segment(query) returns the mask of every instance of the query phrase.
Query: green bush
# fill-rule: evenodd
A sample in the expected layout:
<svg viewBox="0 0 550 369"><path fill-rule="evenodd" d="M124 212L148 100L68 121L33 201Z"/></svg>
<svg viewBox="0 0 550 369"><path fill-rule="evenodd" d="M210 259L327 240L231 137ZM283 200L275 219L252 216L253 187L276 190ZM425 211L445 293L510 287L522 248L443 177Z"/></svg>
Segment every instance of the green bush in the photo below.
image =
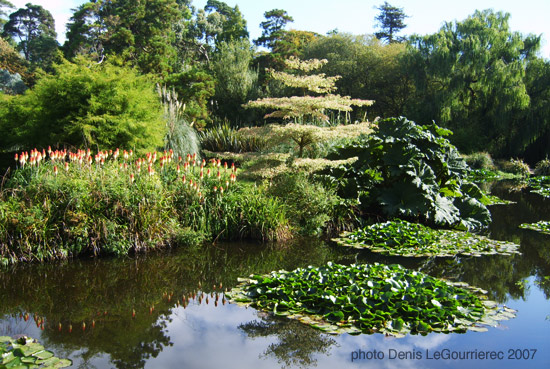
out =
<svg viewBox="0 0 550 369"><path fill-rule="evenodd" d="M340 197L358 199L364 212L368 214L382 214L388 217L398 217L442 226L472 229L486 226L490 221L490 213L479 200L484 196L477 186L468 182L467 177L470 170L458 151L444 136L452 133L433 124L429 126L420 126L403 117L380 120L373 134L361 136L352 143L339 147L334 154L329 155L328 159L359 158L352 164L322 172L326 180L338 184Z"/></svg>
<svg viewBox="0 0 550 369"><path fill-rule="evenodd" d="M534 174L537 176L550 176L550 159L546 158L537 163L535 167Z"/></svg>
<svg viewBox="0 0 550 369"><path fill-rule="evenodd" d="M84 59L77 59L75 63L65 62L56 66L54 75L45 75L39 79L35 86L25 94L7 100L7 106L0 110L0 126L5 134L0 137L0 149L16 146L29 148L59 145L71 145L77 147L120 147L143 152L161 147L166 128L162 116L161 104L154 90L154 85L144 76L138 76L134 70L105 62L99 65Z"/></svg>
<svg viewBox="0 0 550 369"><path fill-rule="evenodd" d="M267 146L267 142L262 136L246 135L242 135L226 121L222 124L213 127L200 132L200 137L202 148L209 151L216 152L232 152L236 153L249 152L255 152L262 151Z"/></svg>
<svg viewBox="0 0 550 369"><path fill-rule="evenodd" d="M272 184L269 188L269 193L282 199L289 209L290 218L297 228L305 235L318 235L322 233L333 220L333 216L341 200L336 194L335 190L327 190L323 185L309 181L305 173L285 173L277 176L272 180Z"/></svg>
<svg viewBox="0 0 550 369"><path fill-rule="evenodd" d="M531 173L531 170L528 164L526 163L521 159L510 159L510 161L506 163L505 162L504 170L511 173L519 175L524 177L528 177Z"/></svg>
<svg viewBox="0 0 550 369"><path fill-rule="evenodd" d="M490 154L487 152L478 152L465 156L464 159L469 166L473 169L478 169L493 170L495 169L495 165Z"/></svg>

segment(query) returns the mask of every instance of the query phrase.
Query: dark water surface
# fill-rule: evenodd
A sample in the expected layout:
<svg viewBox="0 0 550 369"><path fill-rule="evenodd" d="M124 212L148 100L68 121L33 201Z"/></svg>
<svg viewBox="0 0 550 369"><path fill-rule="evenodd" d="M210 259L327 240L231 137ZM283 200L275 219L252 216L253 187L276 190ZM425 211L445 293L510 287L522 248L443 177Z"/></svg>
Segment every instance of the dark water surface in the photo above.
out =
<svg viewBox="0 0 550 369"><path fill-rule="evenodd" d="M521 243L522 256L406 260L402 258L383 258L369 253L335 249L319 241L304 240L282 245L230 244L187 250L183 249L133 258L78 261L44 265L24 265L0 271L0 336L25 334L36 338L59 356L72 359L76 368L279 368L283 367L330 368L550 368L550 280L546 277L550 276L550 236L517 228L520 223L550 220L550 201L526 190L510 192L509 185L499 183L493 192L518 204L492 207L493 221L490 231L491 237ZM462 281L487 290L490 298L518 310L517 317L487 331L462 334L431 334L397 339L380 334L330 336L296 322L277 318L251 308L247 309L225 302L222 291L237 284L238 277L275 270L322 264L330 260L343 263L368 262L399 263L435 276ZM481 359L481 351L492 353L496 358ZM436 358L448 354L475 358Z"/></svg>

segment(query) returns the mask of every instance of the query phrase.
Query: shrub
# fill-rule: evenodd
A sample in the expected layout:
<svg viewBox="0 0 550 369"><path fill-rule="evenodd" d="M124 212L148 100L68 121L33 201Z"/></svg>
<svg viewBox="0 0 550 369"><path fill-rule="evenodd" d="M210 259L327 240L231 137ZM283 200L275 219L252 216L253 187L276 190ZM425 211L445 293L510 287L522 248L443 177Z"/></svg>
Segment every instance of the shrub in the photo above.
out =
<svg viewBox="0 0 550 369"><path fill-rule="evenodd" d="M526 163L521 159L510 159L510 161L506 163L505 164L504 169L509 172L515 174L525 177L529 176L531 174L531 170L528 164Z"/></svg>
<svg viewBox="0 0 550 369"><path fill-rule="evenodd" d="M534 174L537 176L550 176L550 159L546 158L537 163L535 167Z"/></svg>
<svg viewBox="0 0 550 369"><path fill-rule="evenodd" d="M243 135L236 129L230 126L230 124L226 121L224 123L205 130L200 133L200 138L203 149L214 152L232 152L236 153L247 152L257 152L263 150L266 146L267 142L263 137L251 135Z"/></svg>
<svg viewBox="0 0 550 369"><path fill-rule="evenodd" d="M289 214L292 221L300 230L304 235L316 235L321 234L331 220L340 199L336 194L334 190L328 190L320 184L311 182L304 173L285 173L275 177L269 189L269 193L282 199L289 209Z"/></svg>
<svg viewBox="0 0 550 369"><path fill-rule="evenodd" d="M490 154L486 152L479 152L469 155L465 156L464 158L467 164L473 169L480 169L491 170L495 169L495 165Z"/></svg>
<svg viewBox="0 0 550 369"><path fill-rule="evenodd" d="M484 196L477 186L467 181L468 167L457 150L444 136L451 132L434 125L420 126L403 117L382 120L370 136L361 136L352 143L339 147L336 152L327 158L332 159L359 157L354 163L320 173L329 181L336 182L339 186L340 196L347 198L355 198L359 200L364 211L370 214L382 214L389 217L400 217L442 226L472 229L485 226L490 222L490 214L486 207L478 200Z"/></svg>
<svg viewBox="0 0 550 369"><path fill-rule="evenodd" d="M78 147L121 147L143 152L161 147L165 131L165 123L163 122L161 105L155 93L153 84L144 76L139 76L134 70L105 62L100 65L92 63L85 59L77 59L75 63L65 62L56 66L54 75L46 75L39 79L35 86L24 95L12 97L0 117L0 123L15 142L7 142L0 139L0 147L12 146L14 143L24 147L45 147L52 144L71 145Z"/></svg>

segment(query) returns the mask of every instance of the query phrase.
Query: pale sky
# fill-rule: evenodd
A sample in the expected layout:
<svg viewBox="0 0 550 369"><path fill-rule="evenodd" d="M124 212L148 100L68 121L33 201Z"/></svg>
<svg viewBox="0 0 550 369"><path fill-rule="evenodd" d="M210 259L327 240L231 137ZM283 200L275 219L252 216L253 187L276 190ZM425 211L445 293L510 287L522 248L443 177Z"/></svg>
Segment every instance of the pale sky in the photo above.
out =
<svg viewBox="0 0 550 369"><path fill-rule="evenodd" d="M390 0L389 4L402 8L408 17L405 21L408 27L403 30L402 35L418 34L423 35L437 32L444 22L464 19L476 10L490 9L511 13L510 24L512 31L518 31L526 35L530 33L543 36L541 56L550 60L550 20L550 0ZM355 34L372 34L376 31L374 18L379 12L376 7L382 4L385 0L224 0L230 6L238 5L246 20L251 39L259 37L261 33L259 25L264 19L263 13L275 8L286 10L294 19L294 23L289 24L288 29L294 29L312 31L322 34L334 29ZM56 21L56 27L60 42L64 42L65 25L72 13L71 9L85 2L84 0L9 0L18 8L29 2L41 5L52 13ZM208 0L193 0L193 5L198 8L203 8Z"/></svg>

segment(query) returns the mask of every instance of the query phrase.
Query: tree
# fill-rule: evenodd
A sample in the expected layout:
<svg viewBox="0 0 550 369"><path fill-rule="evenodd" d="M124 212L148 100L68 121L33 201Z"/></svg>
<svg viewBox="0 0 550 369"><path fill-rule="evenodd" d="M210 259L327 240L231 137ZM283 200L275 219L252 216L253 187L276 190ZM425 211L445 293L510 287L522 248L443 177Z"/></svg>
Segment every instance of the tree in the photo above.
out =
<svg viewBox="0 0 550 369"><path fill-rule="evenodd" d="M285 27L287 23L295 21L285 10L279 9L274 9L263 13L266 20L259 25L263 30L261 36L253 42L258 46L264 46L271 49L275 41L281 37L281 31Z"/></svg>
<svg viewBox="0 0 550 369"><path fill-rule="evenodd" d="M21 75L25 79L29 77L28 71L29 63L24 59L21 56L6 40L0 38L0 70L5 70L12 74L17 74Z"/></svg>
<svg viewBox="0 0 550 369"><path fill-rule="evenodd" d="M18 38L17 49L22 52L26 60L39 65L46 65L50 62L57 47L55 26L55 22L50 12L38 5L33 5L29 3L26 8L22 8L11 14L8 21L4 26L3 37L13 39Z"/></svg>
<svg viewBox="0 0 550 369"><path fill-rule="evenodd" d="M407 71L414 82L416 93L412 94L406 108L405 114L416 121L436 121L454 131L453 141L462 150L466 152L488 150L493 154L501 154L507 145L522 128L521 120L518 120L518 113L527 108L530 100L524 80L527 62L538 49L540 38L532 36L523 37L520 33L511 31L508 22L510 14L486 10L476 12L462 22L446 23L437 34L413 37L410 42L412 47L406 61Z"/></svg>
<svg viewBox="0 0 550 369"><path fill-rule="evenodd" d="M6 0L0 0L0 31L2 31L2 28L3 26L6 22L4 18L7 14L5 10L3 8L13 9L14 7L15 6L8 1Z"/></svg>
<svg viewBox="0 0 550 369"><path fill-rule="evenodd" d="M385 117L403 115L404 108L413 87L402 67L401 61L406 52L406 45L401 43L385 44L373 36L359 36L343 33L336 33L328 36L318 38L307 45L304 52L305 58L327 59L328 63L320 70L330 76L340 75L342 77L336 81L336 85L341 94L363 99L368 98L375 100L375 104L369 109L369 117L373 119L378 116Z"/></svg>
<svg viewBox="0 0 550 369"><path fill-rule="evenodd" d="M324 121L328 121L329 117L324 113L329 110L348 112L352 110L351 106L367 106L372 105L373 101L367 100L352 99L348 96L343 96L332 94L336 89L335 83L339 76L328 77L324 74L306 74L321 67L328 62L326 59L322 60L315 59L303 61L295 57L291 57L285 61L286 66L290 69L302 74L294 74L272 70L268 71L273 79L280 81L286 86L300 90L303 96L297 96L274 98L264 98L249 102L243 106L246 108L256 108L271 109L275 111L266 115L265 118L302 119L307 116ZM308 92L312 92L316 94L322 94L319 96L312 96L304 95Z"/></svg>
<svg viewBox="0 0 550 369"><path fill-rule="evenodd" d="M258 72L250 67L254 52L250 44L247 40L236 40L228 43L224 42L219 45L219 50L215 57L210 65L213 74L216 80L216 91L214 97L216 103L214 112L220 117L224 117L233 121L237 121L243 113L241 106L249 100L257 96L258 84Z"/></svg>
<svg viewBox="0 0 550 369"><path fill-rule="evenodd" d="M68 26L67 41L64 47L68 57L73 57L78 54L90 54L96 58L101 60L102 55L114 54L121 55L127 61L136 66L144 73L153 73L161 75L170 72L175 61L176 53L173 45L175 36L173 26L181 17L181 8L176 0L146 0L137 2L132 0L94 0L80 6L74 14Z"/></svg>
<svg viewBox="0 0 550 369"><path fill-rule="evenodd" d="M376 8L381 12L375 19L378 23L378 27L382 30L374 35L381 40L386 40L390 43L398 42L402 39L396 36L396 34L406 27L403 20L407 17L403 11L403 8L399 8L392 6L387 2L385 1L383 5Z"/></svg>

